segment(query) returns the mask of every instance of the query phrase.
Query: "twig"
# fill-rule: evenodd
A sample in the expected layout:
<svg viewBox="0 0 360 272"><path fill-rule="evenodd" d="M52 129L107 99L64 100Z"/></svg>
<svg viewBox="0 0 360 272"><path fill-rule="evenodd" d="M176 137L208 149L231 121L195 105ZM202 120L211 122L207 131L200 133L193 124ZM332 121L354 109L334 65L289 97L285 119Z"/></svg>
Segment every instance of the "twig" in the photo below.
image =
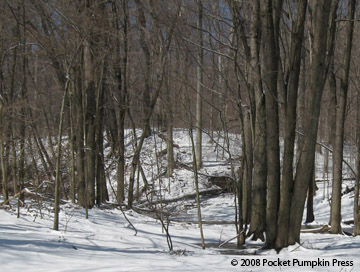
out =
<svg viewBox="0 0 360 272"><path fill-rule="evenodd" d="M220 248L224 245L237 238L240 234L244 233L244 230L241 231L241 232L236 235L236 236L229 239L225 241L218 246Z"/></svg>
<svg viewBox="0 0 360 272"><path fill-rule="evenodd" d="M137 234L137 229L135 227L128 218L125 213L121 205L122 204L119 204L119 208L121 211L124 217L131 227L135 232L134 236L138 235Z"/></svg>
<svg viewBox="0 0 360 272"><path fill-rule="evenodd" d="M135 227L128 218L125 213L123 209L122 208L121 203L118 203L119 208L121 211L124 217L131 227L135 232L134 236L138 235L137 234L137 229ZM111 183L110 182L110 186L115 196L116 196L116 193ZM108 177L109 179L109 174Z"/></svg>

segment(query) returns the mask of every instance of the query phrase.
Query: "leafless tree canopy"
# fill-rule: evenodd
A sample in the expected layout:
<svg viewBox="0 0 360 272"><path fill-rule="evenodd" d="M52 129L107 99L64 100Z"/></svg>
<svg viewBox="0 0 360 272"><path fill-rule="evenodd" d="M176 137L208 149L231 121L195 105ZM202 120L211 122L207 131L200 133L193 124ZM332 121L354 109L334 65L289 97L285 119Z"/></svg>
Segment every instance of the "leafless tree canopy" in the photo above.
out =
<svg viewBox="0 0 360 272"><path fill-rule="evenodd" d="M174 156L173 129L179 128L197 131L193 148L194 172L202 167L202 136L205 132L214 140L214 131L241 134L242 154L232 154L242 158L240 173L232 171L238 185L235 193L239 202L237 218L238 244L244 243L246 237L265 240L265 247L280 249L300 241L300 230L305 200L308 204L308 221L313 220L312 199L314 192L314 161L318 141L333 151L333 182L330 233L341 233L341 190L344 145L357 146L357 169L353 169L357 182L354 208L355 234L360 234L359 187L360 149L359 32L357 0L256 0L252 1L232 0L144 0L2 0L0 5L0 135L1 187L4 201L19 193L19 205L25 198L23 189L30 186L37 187L46 179L51 184L49 193L54 197L57 208L61 199L70 199L87 210L109 200L109 178L116 178L117 203L132 208L138 197L135 180L143 175L140 157L146 139L159 130L167 141L167 177L171 176L177 164ZM125 130L143 131L131 147L125 145ZM107 156L116 158L116 177L109 177L106 165ZM125 164L127 147L135 150L130 164ZM104 154L105 147L110 147L110 154Z"/></svg>

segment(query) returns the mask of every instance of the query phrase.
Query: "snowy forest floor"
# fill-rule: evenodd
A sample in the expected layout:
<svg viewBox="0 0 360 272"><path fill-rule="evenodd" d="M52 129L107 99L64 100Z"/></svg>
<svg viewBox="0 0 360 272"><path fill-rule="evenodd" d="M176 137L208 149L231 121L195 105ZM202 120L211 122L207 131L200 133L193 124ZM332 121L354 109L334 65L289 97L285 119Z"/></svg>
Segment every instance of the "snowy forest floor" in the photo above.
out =
<svg viewBox="0 0 360 272"><path fill-rule="evenodd" d="M201 249L199 228L195 222L197 218L195 202L193 198L179 198L194 193L194 175L191 169L191 143L186 130L175 130L175 153L178 166L170 179L161 175L166 169L166 156L161 156L159 152L165 148L166 143L158 136L148 138L143 149L141 160L148 182L152 184L153 196L152 200L157 203L156 208L162 210L171 219L169 230L174 248L169 252L166 237L159 220L155 219L151 212L140 213L130 210L125 212L128 218L137 230L137 235L125 219L121 211L111 205L104 205L89 210L89 218L85 220L85 211L72 203L61 204L60 223L60 231L53 231L53 210L50 203L43 203L28 199L17 219L16 201L6 209L0 209L0 261L2 271L12 270L45 271L237 271L360 271L360 237L341 235L319 234L302 232L301 243L285 249L278 254L273 250L261 250L261 242L246 241L245 249L235 250L235 240L219 249L218 245L236 235L235 225L230 223L235 220L235 204L233 194L227 193L202 197L202 210L203 220L207 222L204 226L206 249ZM215 139L219 145L209 142L209 137L204 137L204 166L201 171L200 180L200 191L215 189L213 185L209 184L209 176L231 176L231 162L235 171L239 167L240 141L238 135L229 135L229 142L220 135L216 135ZM323 181L324 177L322 170L324 158L323 154L317 153L317 169L318 189L314 201L315 221L311 225L313 229L328 224L330 211L329 198L331 190L331 176L327 177L330 181ZM342 197L342 210L343 222L353 220L353 193L348 193ZM108 165L110 201L114 201L114 195L116 168L114 162L109 160ZM144 193L134 207L141 211L147 211L149 207ZM129 131L128 138L128 164L131 159L131 136ZM343 190L353 187L353 181L347 179L343 185ZM346 159L351 160L351 148L345 151ZM352 225L343 223L344 230L351 231ZM344 178L350 177L349 170L344 168ZM176 199L180 200L165 204L163 200ZM139 191L144 187L140 178Z"/></svg>

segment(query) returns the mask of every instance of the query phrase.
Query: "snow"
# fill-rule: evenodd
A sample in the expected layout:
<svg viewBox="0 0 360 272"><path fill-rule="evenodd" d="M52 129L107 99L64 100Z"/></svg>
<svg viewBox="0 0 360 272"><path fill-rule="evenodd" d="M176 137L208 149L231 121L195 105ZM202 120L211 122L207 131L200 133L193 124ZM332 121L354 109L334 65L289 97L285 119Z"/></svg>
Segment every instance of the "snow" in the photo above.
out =
<svg viewBox="0 0 360 272"><path fill-rule="evenodd" d="M222 224L204 224L204 233L207 249L201 249L199 228L193 221L197 220L196 206L193 199L181 200L167 205L164 209L172 214L169 216L175 220L168 225L174 248L173 252L169 252L165 233L159 221L146 214L140 214L132 210L124 212L137 230L137 235L124 217L121 211L108 204L89 210L89 218L85 219L85 211L69 202L61 206L60 223L60 231L53 231L53 210L49 203L40 210L37 202L28 200L17 218L16 201L9 207L0 210L0 262L2 271L161 271L327 271L360 271L360 237L324 234L301 233L301 243L285 249L278 254L273 250L260 250L261 242L247 240L247 248L240 251L234 250L235 240L219 249L217 245L235 236L234 215L235 203L232 194L222 194L216 197L202 197L202 215L204 221L222 222ZM156 157L155 153L165 149L165 142L156 136L146 139L145 147L141 158L148 181L152 181L157 193L161 185L161 194L153 197L160 199L171 199L194 192L194 173L184 168L177 168L171 178L154 179L165 167L165 158ZM237 158L241 153L239 135L230 135L230 146L227 152L209 142L209 138L204 135L204 166L199 177L201 190L209 189L206 175L231 175L231 169L228 164L230 155ZM329 220L330 209L327 191L327 182L322 181L323 154L316 154L318 189L314 200L315 220L313 227L325 225ZM175 149L175 155L179 161L191 167L191 146L187 131L175 130L175 143L180 147ZM342 209L343 221L352 219L353 193L342 196ZM131 159L131 143L129 143L127 158L129 163ZM220 135L214 138L222 145L225 139ZM351 172L344 168L344 177L351 177ZM343 187L352 186L353 181L345 181ZM114 187L115 173L111 171L112 182ZM234 160L234 168L239 167L239 162ZM138 204L138 208L145 208L144 204ZM343 224L344 229L353 226ZM144 203L147 199L143 197L140 202ZM132 137L128 135L130 141Z"/></svg>

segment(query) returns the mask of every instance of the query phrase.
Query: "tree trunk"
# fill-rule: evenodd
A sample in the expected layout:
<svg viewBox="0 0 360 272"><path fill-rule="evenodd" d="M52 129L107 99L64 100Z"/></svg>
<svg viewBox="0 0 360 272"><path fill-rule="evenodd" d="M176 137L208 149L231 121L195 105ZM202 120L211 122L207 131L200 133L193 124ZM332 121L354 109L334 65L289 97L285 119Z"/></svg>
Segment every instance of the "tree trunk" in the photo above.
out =
<svg viewBox="0 0 360 272"><path fill-rule="evenodd" d="M84 44L84 81L86 102L85 113L85 181L86 207L92 208L95 203L95 188L96 166L96 141L95 137L96 131L95 117L96 113L96 86L94 80L94 63L91 51L91 42L85 39Z"/></svg>
<svg viewBox="0 0 360 272"><path fill-rule="evenodd" d="M76 120L76 113L74 109L74 97L75 87L73 83L71 86L69 97L70 96L69 102L70 106L69 113L70 114L69 119L70 117L70 131L71 159L71 179L70 192L70 196L72 203L76 203L76 158L75 154L76 142L75 129L74 125Z"/></svg>
<svg viewBox="0 0 360 272"><path fill-rule="evenodd" d="M265 94L266 122L266 131L267 179L267 183L266 224L266 237L265 248L275 248L275 244L277 233L277 224L279 203L280 181L280 157L279 134L279 124L277 91L278 67L277 38L274 34L279 32L275 29L273 18L273 14L277 13L277 10L273 10L273 2L270 0L261 1L262 41L262 77Z"/></svg>
<svg viewBox="0 0 360 272"><path fill-rule="evenodd" d="M58 144L57 150L56 165L55 187L55 200L54 207L55 205L53 230L59 231L59 213L60 209L59 205L60 199L59 189L61 180L61 172L60 174L61 162L62 142L63 126L65 111L65 106L67 98L68 88L69 84L69 80L67 80L65 85L63 99L61 107L60 116L59 128L58 133L58 140L57 144Z"/></svg>
<svg viewBox="0 0 360 272"><path fill-rule="evenodd" d="M289 234L288 243L293 244L300 241L300 232L307 187L308 182L311 176L311 171L308 170L314 168L314 163L316 142L321 99L325 81L326 75L325 59L327 50L327 37L326 33L329 20L330 4L324 0L311 2L310 7L310 11L312 15L312 24L311 33L313 38L312 43L312 54L310 88L306 112L304 132L304 141L296 171L293 194L291 201L290 215Z"/></svg>
<svg viewBox="0 0 360 272"><path fill-rule="evenodd" d="M197 85L196 90L197 94L196 99L196 158L197 160L196 165L199 170L202 166L202 93L203 75L202 71L203 67L203 28L202 30L203 24L203 7L202 0L198 0L198 19L197 23L199 39L199 44L197 60Z"/></svg>
<svg viewBox="0 0 360 272"><path fill-rule="evenodd" d="M127 92L128 85L127 81L128 61L128 32L129 18L128 13L127 0L121 0L121 7L123 14L123 20L121 23L118 18L115 18L114 23L117 32L122 28L122 42L119 36L116 39L116 53L117 51L116 60L117 64L114 69L117 82L117 88L115 96L117 103L116 107L117 115L117 139L118 137L117 150L118 161L117 170L117 201L120 205L125 199L125 119L128 108L127 101ZM115 4L112 9L115 15L117 11ZM123 48L123 52L122 57L120 51L121 47Z"/></svg>
<svg viewBox="0 0 360 272"><path fill-rule="evenodd" d="M244 115L244 133L245 153L245 157L242 159L245 160L245 168L241 170L244 172L242 181L243 183L242 190L243 194L242 199L242 206L243 210L242 212L243 216L243 220L246 225L250 223L251 207L252 178L253 172L252 174L253 168L253 148L251 128L251 120L250 113L246 112Z"/></svg>
<svg viewBox="0 0 360 272"><path fill-rule="evenodd" d="M356 147L357 151L356 158L356 166L357 172L355 184L354 199L354 236L360 235L360 205L359 201L360 185L360 92L358 89L357 92L357 101L356 120Z"/></svg>
<svg viewBox="0 0 360 272"><path fill-rule="evenodd" d="M167 83L166 92L166 117L167 135L166 139L167 145L167 158L168 164L167 171L167 175L169 178L172 174L175 166L174 152L173 131L173 115L170 90L169 82Z"/></svg>
<svg viewBox="0 0 360 272"><path fill-rule="evenodd" d="M107 56L104 56L105 60L102 66L102 75L100 80L101 87L97 88L96 109L96 116L95 120L96 132L96 190L96 204L99 205L109 200L107 188L105 172L104 149L104 97L106 91L106 95L110 95L108 93L107 78L103 76L106 74L106 68L108 64L106 60Z"/></svg>
<svg viewBox="0 0 360 272"><path fill-rule="evenodd" d="M75 86L74 99L75 116L76 123L75 127L76 127L75 133L76 143L76 170L77 188L77 192L78 202L82 207L86 207L85 172L85 163L84 140L84 130L83 97L83 93L81 85L82 85L81 80L82 82L81 76L80 67L75 68L75 82L76 82Z"/></svg>
<svg viewBox="0 0 360 272"><path fill-rule="evenodd" d="M4 155L4 149L3 130L3 114L4 104L2 96L2 90L0 90L0 154L1 166L2 180L2 184L3 202L7 201L9 196L8 193L7 174L7 170L6 163ZM2 85L2 77L1 79L1 87ZM2 70L1 72L1 78L2 76Z"/></svg>
<svg viewBox="0 0 360 272"><path fill-rule="evenodd" d="M145 70L144 81L145 87L143 93L142 110L143 108L143 123L142 127L145 132L145 138L149 137L151 134L150 121L147 117L150 111L151 93L151 71L152 67L151 54L149 46L146 40L146 30L147 30L145 13L144 8L145 10L144 4L139 0L134 0L137 7L139 29L140 33L139 37L139 41L144 54L145 60Z"/></svg>
<svg viewBox="0 0 360 272"><path fill-rule="evenodd" d="M354 24L354 20L356 0L351 0L348 2L347 13L346 37L343 62L343 67L340 82L341 80L340 88L337 94L336 116L335 137L333 157L333 183L332 190L331 213L331 228L330 232L335 234L338 233L342 233L341 224L341 197L342 175L343 146L344 140L344 126L346 114L346 108L348 89L349 74L352 43Z"/></svg>
<svg viewBox="0 0 360 272"><path fill-rule="evenodd" d="M265 97L262 86L259 56L260 28L260 1L258 0L252 2L252 19L250 43L251 59L251 80L255 95L255 121L254 144L254 148L253 152L254 156L253 185L252 192L252 210L250 228L248 235L253 235L252 239L255 240L259 239L264 240L265 223L266 215L266 182L267 172L266 137L266 124L265 101Z"/></svg>
<svg viewBox="0 0 360 272"><path fill-rule="evenodd" d="M199 191L198 176L198 169L197 164L196 166L197 160L195 151L195 147L193 137L192 128L190 128L189 131L192 147L193 163L194 175L195 181L196 197L197 211L198 219L198 223L200 231L201 243L202 249L205 249L205 243L203 231L202 222L201 207Z"/></svg>
<svg viewBox="0 0 360 272"><path fill-rule="evenodd" d="M19 154L18 161L19 159L18 168L18 175L20 190L24 189L25 185L24 186L25 180L25 150L26 124L25 115L26 117L25 103L27 88L27 70L26 35L25 1L22 0L21 6L22 20L21 24L23 28L22 38L19 30L19 43L22 44L22 57L21 61L22 68L21 73L22 71L21 95L21 99L23 103L20 109L21 117L19 124L20 139L19 142ZM18 204L22 205L24 201L24 194L20 194L19 200Z"/></svg>
<svg viewBox="0 0 360 272"><path fill-rule="evenodd" d="M305 223L312 223L315 219L313 205L314 196L316 187L315 180L315 166L314 169L310 172L312 173L310 178L309 180L307 198L307 210Z"/></svg>
<svg viewBox="0 0 360 272"><path fill-rule="evenodd" d="M292 26L291 33L292 33L290 47L290 61L288 69L289 78L287 86L287 95L285 98L285 126L283 165L281 184L280 200L276 248L280 249L284 247L288 246L288 239L291 195L293 188L293 170L294 150L295 140L297 96L299 85L299 81L301 62L301 54L304 31L304 24L306 12L307 2L306 0L298 1L298 7L296 16L294 16L295 20L291 25Z"/></svg>

